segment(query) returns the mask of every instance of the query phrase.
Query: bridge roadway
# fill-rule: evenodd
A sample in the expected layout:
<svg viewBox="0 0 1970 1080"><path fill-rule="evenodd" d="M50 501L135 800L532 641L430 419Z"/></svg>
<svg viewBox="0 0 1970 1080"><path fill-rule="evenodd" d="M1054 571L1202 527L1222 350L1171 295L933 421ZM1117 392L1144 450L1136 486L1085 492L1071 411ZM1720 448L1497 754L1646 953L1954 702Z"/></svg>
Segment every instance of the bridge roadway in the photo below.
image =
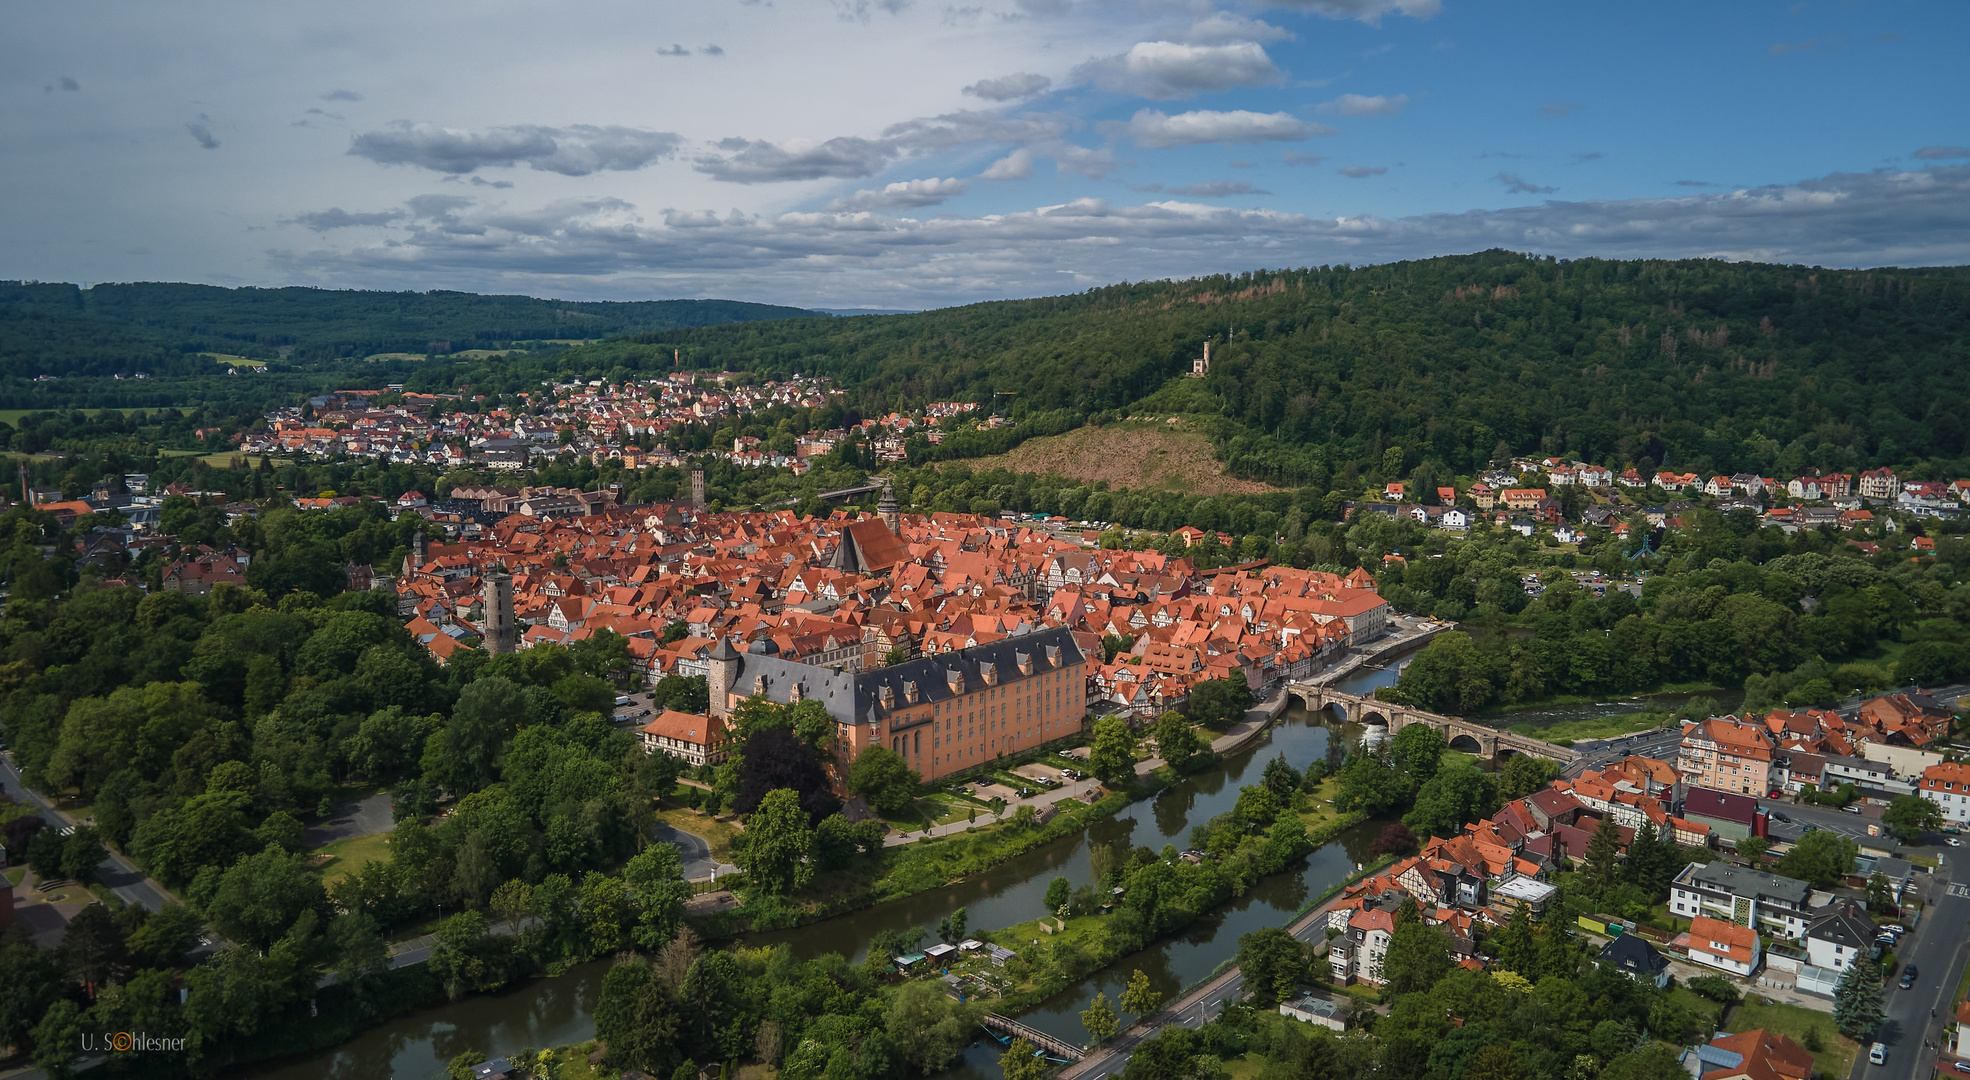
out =
<svg viewBox="0 0 1970 1080"><path fill-rule="evenodd" d="M1307 682L1287 683L1286 691L1302 701L1310 712L1330 708L1337 710L1347 722L1385 725L1391 735L1412 724L1426 724L1441 732L1452 750L1474 752L1486 758L1523 754L1545 757L1565 765L1573 761L1577 754L1573 749L1461 719L1362 696Z"/></svg>
<svg viewBox="0 0 1970 1080"><path fill-rule="evenodd" d="M1007 1045L1013 1039L1024 1039L1038 1051L1055 1060L1071 1063L1080 1060L1084 1054L1082 1048L1002 1015L987 1013L981 1020L981 1024L990 1032L1002 1037Z"/></svg>

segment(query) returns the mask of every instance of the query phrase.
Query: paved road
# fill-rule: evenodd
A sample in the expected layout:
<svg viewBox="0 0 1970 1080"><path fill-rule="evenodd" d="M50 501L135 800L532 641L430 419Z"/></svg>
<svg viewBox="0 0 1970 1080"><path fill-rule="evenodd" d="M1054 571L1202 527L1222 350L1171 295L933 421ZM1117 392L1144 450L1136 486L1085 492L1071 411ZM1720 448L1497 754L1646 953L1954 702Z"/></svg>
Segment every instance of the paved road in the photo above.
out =
<svg viewBox="0 0 1970 1080"><path fill-rule="evenodd" d="M715 874L737 873L737 866L717 862L712 856L708 842L704 838L659 822L652 831L656 841L672 844L679 849L683 877L688 881L710 880Z"/></svg>
<svg viewBox="0 0 1970 1080"><path fill-rule="evenodd" d="M379 792L335 806L333 815L327 823L309 828L304 832L305 842L311 847L317 847L333 841L391 831L395 826L389 792Z"/></svg>
<svg viewBox="0 0 1970 1080"><path fill-rule="evenodd" d="M1921 974L1911 989L1901 991L1898 979L1890 981L1884 991L1887 1016L1878 1038L1890 1047L1886 1065L1871 1066L1862 1052L1849 1076L1857 1080L1927 1080L1935 1070L1936 1051L1923 1048L1924 1040L1939 1040L1943 1027L1950 1022L1970 940L1970 898L1952 894L1952 886L1959 882L1970 886L1970 874L1956 874L1956 849L1929 849L1943 855L1943 865L1932 875L1917 875L1918 887L1929 903L1916 928L1905 936L1897 959L1917 962Z"/></svg>
<svg viewBox="0 0 1970 1080"><path fill-rule="evenodd" d="M138 904L152 911L160 911L172 897L162 885L148 878L132 863L119 854L111 853L99 866L98 879L125 903ZM8 754L0 754L0 788L16 801L38 807L40 816L52 826L58 829L78 824L65 813L54 808L38 794L25 787Z"/></svg>

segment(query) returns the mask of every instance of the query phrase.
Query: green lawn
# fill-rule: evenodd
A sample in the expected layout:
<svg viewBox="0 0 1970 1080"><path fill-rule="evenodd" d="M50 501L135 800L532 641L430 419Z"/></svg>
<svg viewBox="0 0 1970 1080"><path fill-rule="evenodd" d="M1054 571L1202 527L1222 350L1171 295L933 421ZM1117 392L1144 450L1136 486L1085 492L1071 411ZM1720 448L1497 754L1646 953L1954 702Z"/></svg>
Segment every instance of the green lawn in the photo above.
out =
<svg viewBox="0 0 1970 1080"><path fill-rule="evenodd" d="M1615 738L1661 726L1666 719L1662 714L1632 713L1631 714L1557 723L1543 728L1529 724L1514 725L1510 730L1518 734L1549 741L1560 739L1578 740Z"/></svg>
<svg viewBox="0 0 1970 1080"><path fill-rule="evenodd" d="M385 862L389 860L389 832L383 832L335 841L316 849L314 854L330 858L317 869L321 870L324 885L358 870L369 861Z"/></svg>
<svg viewBox="0 0 1970 1080"><path fill-rule="evenodd" d="M720 862L731 863L735 861L731 842L740 832L730 824L693 810L677 806L665 800L659 800L655 816L660 821L680 830L692 833L705 839L714 858Z"/></svg>
<svg viewBox="0 0 1970 1080"><path fill-rule="evenodd" d="M258 360L230 354L202 353L201 355L211 359L222 365L237 367L243 366L247 367L264 366L277 362L268 360Z"/></svg>
<svg viewBox="0 0 1970 1080"><path fill-rule="evenodd" d="M1848 1077L1859 1050L1859 1044L1837 1032L1830 1014L1783 1002L1766 1006L1761 998L1751 996L1737 1009L1727 1029L1733 1034L1760 1028L1780 1032L1805 1046L1808 1031L1817 1028L1823 1041L1824 1049L1814 1054L1816 1072L1829 1077Z"/></svg>

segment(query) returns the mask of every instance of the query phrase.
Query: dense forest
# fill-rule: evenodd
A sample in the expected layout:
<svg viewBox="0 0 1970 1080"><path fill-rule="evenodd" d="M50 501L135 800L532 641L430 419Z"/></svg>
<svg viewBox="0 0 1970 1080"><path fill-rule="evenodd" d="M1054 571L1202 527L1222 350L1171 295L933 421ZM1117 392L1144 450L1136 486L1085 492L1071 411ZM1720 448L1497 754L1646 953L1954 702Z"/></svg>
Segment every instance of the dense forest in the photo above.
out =
<svg viewBox="0 0 1970 1080"><path fill-rule="evenodd" d="M216 368L206 352L310 365L395 352L423 354L564 340L586 340L681 327L702 327L730 321L785 318L812 314L802 309L722 300L673 300L630 302L582 302L436 291L422 293L330 290L304 287L235 289L175 283L100 284L84 290L72 284L0 282L0 378L104 376L141 370L151 374L200 375Z"/></svg>
<svg viewBox="0 0 1970 1080"><path fill-rule="evenodd" d="M1538 597L1529 598L1519 582L1530 546L1505 530L1486 530L1433 556L1388 565L1379 574L1382 593L1396 608L1463 620L1473 631L1442 634L1405 667L1397 687L1384 693L1428 709L1463 714L1561 695L1623 695L1677 683L1746 690L1745 708L1826 706L1854 694L1913 684L1935 686L1970 674L1970 586L1964 583L1970 555L1962 537L1933 528L1934 556L1891 547L1871 557L1824 532L1760 528L1750 513L1695 510L1655 555L1639 555L1638 543L1596 533L1546 574ZM1616 575L1639 568L1649 575L1638 596L1612 586L1599 598L1574 580L1572 565ZM1400 525L1363 522L1352 533L1362 548L1404 543ZM1411 535L1427 552L1429 540Z"/></svg>
<svg viewBox="0 0 1970 1080"><path fill-rule="evenodd" d="M951 398L979 402L1025 422L1054 414L1080 420L1124 413L1199 410L1220 417L1213 439L1236 475L1286 484L1323 484L1360 473L1394 479L1427 462L1441 475L1469 474L1502 454L1572 454L1601 463L1698 470L1786 472L1962 461L1968 429L1953 404L1963 396L1970 325L1970 271L1949 268L1853 271L1714 261L1561 261L1497 251L1358 268L1320 267L1171 282L1124 283L1069 296L995 302L909 315L783 320L660 333L572 350L534 369L597 377L668 369L673 347L695 368L834 374L864 415ZM1211 375L1169 401L1157 393L1212 341ZM478 362L465 367L482 379L496 366Z"/></svg>

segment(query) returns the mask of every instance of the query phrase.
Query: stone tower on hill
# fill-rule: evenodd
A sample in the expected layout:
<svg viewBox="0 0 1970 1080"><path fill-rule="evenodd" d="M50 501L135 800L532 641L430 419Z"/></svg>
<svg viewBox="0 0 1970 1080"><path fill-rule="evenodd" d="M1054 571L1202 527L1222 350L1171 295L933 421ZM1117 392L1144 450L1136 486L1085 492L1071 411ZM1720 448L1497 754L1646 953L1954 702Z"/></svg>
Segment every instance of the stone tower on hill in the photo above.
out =
<svg viewBox="0 0 1970 1080"><path fill-rule="evenodd" d="M483 626L483 639L485 651L491 655L512 654L516 648L516 629L515 624L512 575L503 569L496 567L485 572L482 590Z"/></svg>
<svg viewBox="0 0 1970 1080"><path fill-rule="evenodd" d="M891 481L886 478L879 499L877 511L878 516L893 534L900 536L900 509Z"/></svg>

